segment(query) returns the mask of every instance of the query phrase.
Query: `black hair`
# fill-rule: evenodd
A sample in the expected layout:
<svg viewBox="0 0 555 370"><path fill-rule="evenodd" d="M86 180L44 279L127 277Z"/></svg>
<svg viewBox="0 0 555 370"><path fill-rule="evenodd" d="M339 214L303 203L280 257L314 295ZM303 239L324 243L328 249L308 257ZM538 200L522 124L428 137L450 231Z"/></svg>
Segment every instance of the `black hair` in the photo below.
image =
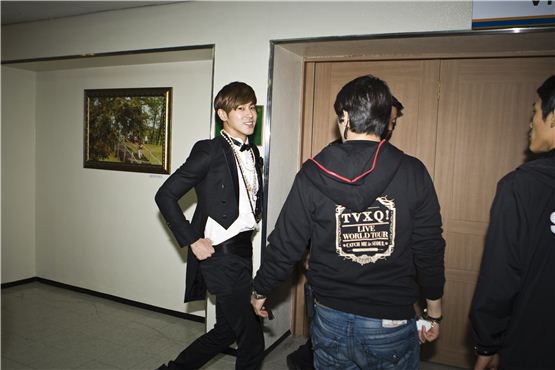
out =
<svg viewBox="0 0 555 370"><path fill-rule="evenodd" d="M549 114L555 110L555 75L553 75L544 81L544 83L537 89L537 93L541 100L542 104L542 118L545 120Z"/></svg>
<svg viewBox="0 0 555 370"><path fill-rule="evenodd" d="M392 97L389 89L386 83L378 78L371 75L365 75L357 78L347 83L338 93L334 104L335 111L339 119L343 118L343 111L349 112L350 130L356 133L361 133L374 134L381 137L387 127L390 118L392 102Z"/></svg>
<svg viewBox="0 0 555 370"><path fill-rule="evenodd" d="M404 108L403 104L394 96L392 96L392 106L396 108L399 115L401 113Z"/></svg>

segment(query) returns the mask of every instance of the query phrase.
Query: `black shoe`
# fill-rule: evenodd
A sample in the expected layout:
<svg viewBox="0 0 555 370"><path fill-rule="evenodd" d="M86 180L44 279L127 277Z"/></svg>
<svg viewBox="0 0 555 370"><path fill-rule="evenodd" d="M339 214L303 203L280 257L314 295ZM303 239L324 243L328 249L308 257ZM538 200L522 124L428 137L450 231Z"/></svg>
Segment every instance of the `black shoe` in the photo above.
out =
<svg viewBox="0 0 555 370"><path fill-rule="evenodd" d="M314 370L313 359L313 354L311 342L310 337L306 343L302 345L295 351L289 354L286 359L287 361L287 365L289 370Z"/></svg>

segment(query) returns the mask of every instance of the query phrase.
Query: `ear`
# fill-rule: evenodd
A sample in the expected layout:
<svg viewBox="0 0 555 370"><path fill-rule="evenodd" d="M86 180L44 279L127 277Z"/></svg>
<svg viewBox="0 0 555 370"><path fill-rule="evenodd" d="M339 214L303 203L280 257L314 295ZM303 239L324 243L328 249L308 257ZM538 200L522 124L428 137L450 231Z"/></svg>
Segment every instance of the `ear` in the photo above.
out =
<svg viewBox="0 0 555 370"><path fill-rule="evenodd" d="M222 122L224 122L228 121L228 116L224 109L219 108L217 111L218 116Z"/></svg>
<svg viewBox="0 0 555 370"><path fill-rule="evenodd" d="M349 113L347 111L343 110L343 119L346 125L346 127L349 127L350 122Z"/></svg>
<svg viewBox="0 0 555 370"><path fill-rule="evenodd" d="M544 120L545 125L546 124L549 124L551 128L554 128L555 126L555 109L548 114Z"/></svg>

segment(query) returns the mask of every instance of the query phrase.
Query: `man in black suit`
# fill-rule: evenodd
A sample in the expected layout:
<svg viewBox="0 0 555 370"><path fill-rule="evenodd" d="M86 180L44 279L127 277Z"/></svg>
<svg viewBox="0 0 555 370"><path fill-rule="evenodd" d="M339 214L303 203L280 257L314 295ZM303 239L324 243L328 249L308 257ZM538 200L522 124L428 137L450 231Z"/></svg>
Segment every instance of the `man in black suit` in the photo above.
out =
<svg viewBox="0 0 555 370"><path fill-rule="evenodd" d="M169 177L157 192L155 200L170 229L180 246L189 246L186 283L185 302L205 299L207 290L216 296L216 323L213 329L197 339L174 360L160 368L173 370L198 369L234 342L238 344L236 370L259 369L263 360L264 342L261 326L250 305L252 270L252 233L261 217L262 191L262 160L256 146L248 144L248 136L254 133L256 122L256 97L252 88L243 82L233 82L223 87L215 98L214 105L216 113L223 123L223 129L215 139L197 141L185 163ZM186 219L177 201L193 188L197 193L198 203L191 223Z"/></svg>

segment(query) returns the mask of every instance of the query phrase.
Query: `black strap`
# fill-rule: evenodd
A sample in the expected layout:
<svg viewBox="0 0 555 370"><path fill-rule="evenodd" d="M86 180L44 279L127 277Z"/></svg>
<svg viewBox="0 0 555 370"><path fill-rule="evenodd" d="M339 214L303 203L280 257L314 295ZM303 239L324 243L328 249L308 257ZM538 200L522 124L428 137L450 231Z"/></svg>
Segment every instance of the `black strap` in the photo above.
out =
<svg viewBox="0 0 555 370"><path fill-rule="evenodd" d="M216 254L233 254L248 259L252 258L252 241L251 243L252 230L242 232L227 240L219 244L213 246Z"/></svg>

